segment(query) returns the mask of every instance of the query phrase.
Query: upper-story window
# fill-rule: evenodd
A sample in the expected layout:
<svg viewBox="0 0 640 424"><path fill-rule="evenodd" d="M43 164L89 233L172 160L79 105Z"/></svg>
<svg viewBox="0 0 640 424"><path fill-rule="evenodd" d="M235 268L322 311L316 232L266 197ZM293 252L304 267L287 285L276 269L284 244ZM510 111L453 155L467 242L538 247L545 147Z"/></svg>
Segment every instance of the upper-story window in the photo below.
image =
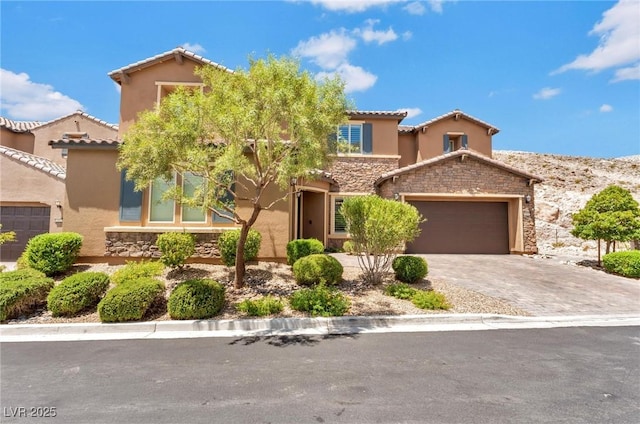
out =
<svg viewBox="0 0 640 424"><path fill-rule="evenodd" d="M337 136L337 145L336 150L339 155L360 154L372 154L372 124L366 123L349 123L338 127Z"/></svg>
<svg viewBox="0 0 640 424"><path fill-rule="evenodd" d="M157 93L156 104L160 104L161 100L172 92L176 90L177 87L187 87L195 89L204 90L204 84L200 82L176 82L160 81L156 81Z"/></svg>
<svg viewBox="0 0 640 424"><path fill-rule="evenodd" d="M449 153L460 149L464 149L468 148L468 142L467 135L463 133L452 133L450 132L443 135L443 153Z"/></svg>

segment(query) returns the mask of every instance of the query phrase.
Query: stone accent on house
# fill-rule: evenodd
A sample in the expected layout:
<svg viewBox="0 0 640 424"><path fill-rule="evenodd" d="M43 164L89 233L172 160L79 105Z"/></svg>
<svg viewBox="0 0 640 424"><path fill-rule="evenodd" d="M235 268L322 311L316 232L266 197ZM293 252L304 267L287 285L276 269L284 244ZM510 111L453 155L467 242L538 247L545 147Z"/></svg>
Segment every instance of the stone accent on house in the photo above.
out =
<svg viewBox="0 0 640 424"><path fill-rule="evenodd" d="M155 232L151 230L143 232L106 232L105 251L105 256L110 257L154 258L158 258L162 255L156 244L157 236L163 232ZM212 232L210 233L195 233L196 243L196 253L191 257L198 258L220 258L217 242L220 232Z"/></svg>
<svg viewBox="0 0 640 424"><path fill-rule="evenodd" d="M375 193L374 182L380 175L398 168L399 164L399 157L381 157L361 155L356 156L339 156L335 158L329 169L331 175L337 183L333 187L332 191L346 192L351 193Z"/></svg>
<svg viewBox="0 0 640 424"><path fill-rule="evenodd" d="M394 193L417 193L432 194L436 193L475 196L490 195L513 195L525 197L529 195L531 199L530 203L522 202L522 212L524 253L537 253L535 225L535 209L534 186L529 184L528 179L470 156L463 157L457 156L422 167L418 167L398 175L395 182L391 178L381 182L377 192L381 197L394 198Z"/></svg>

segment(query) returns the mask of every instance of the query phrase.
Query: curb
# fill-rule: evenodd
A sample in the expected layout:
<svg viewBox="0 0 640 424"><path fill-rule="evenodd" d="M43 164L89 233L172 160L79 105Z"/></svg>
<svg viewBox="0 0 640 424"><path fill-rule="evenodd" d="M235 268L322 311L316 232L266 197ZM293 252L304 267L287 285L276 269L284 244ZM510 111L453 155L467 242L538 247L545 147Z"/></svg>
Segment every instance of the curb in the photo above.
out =
<svg viewBox="0 0 640 424"><path fill-rule="evenodd" d="M529 317L489 314L438 314L433 315L381 316L349 316L325 318L283 318L261 319L165 321L109 324L94 323L46 324L13 324L0 326L0 342L57 341L91 340L189 338L202 337L240 337L284 335L331 335L365 333L460 331L590 326L640 326L640 315L604 315Z"/></svg>

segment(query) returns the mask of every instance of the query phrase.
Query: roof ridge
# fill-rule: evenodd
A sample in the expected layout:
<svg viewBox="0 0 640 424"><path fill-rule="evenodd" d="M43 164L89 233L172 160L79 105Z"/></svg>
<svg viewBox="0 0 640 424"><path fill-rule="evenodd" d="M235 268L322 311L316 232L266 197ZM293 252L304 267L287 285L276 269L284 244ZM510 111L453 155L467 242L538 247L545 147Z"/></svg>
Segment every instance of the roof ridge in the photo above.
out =
<svg viewBox="0 0 640 424"><path fill-rule="evenodd" d="M28 132L37 127L43 124L41 121L24 121L14 120L0 116L0 127L4 127L13 132Z"/></svg>
<svg viewBox="0 0 640 424"><path fill-rule="evenodd" d="M31 154L20 150L9 148L5 146L0 146L0 153L15 159L43 172L53 175L55 177L63 180L66 179L66 169L62 166L46 158Z"/></svg>
<svg viewBox="0 0 640 424"><path fill-rule="evenodd" d="M35 128L40 128L70 117L74 115L79 115L91 120L99 124L115 130L119 130L119 126L116 124L112 124L100 119L81 110L77 110L68 114L40 124Z"/></svg>
<svg viewBox="0 0 640 424"><path fill-rule="evenodd" d="M451 111L426 121L412 127L414 130L419 129L423 127L431 124L438 121L458 114L487 127L495 130L494 134L500 131L497 127L487 122L473 116L459 109L455 109Z"/></svg>

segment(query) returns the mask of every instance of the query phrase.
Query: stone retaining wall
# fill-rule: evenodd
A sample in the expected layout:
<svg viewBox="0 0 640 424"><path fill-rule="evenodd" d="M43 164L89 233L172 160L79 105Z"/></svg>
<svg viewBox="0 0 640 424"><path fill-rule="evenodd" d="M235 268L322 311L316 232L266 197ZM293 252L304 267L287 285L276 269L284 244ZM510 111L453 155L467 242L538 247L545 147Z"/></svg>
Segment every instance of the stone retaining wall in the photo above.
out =
<svg viewBox="0 0 640 424"><path fill-rule="evenodd" d="M158 258L162 255L155 243L160 232L147 231L147 232L106 232L105 252L104 256L111 257L154 258ZM217 242L220 232L214 233L198 233L194 234L196 241L196 253L191 257L200 258L220 258Z"/></svg>

